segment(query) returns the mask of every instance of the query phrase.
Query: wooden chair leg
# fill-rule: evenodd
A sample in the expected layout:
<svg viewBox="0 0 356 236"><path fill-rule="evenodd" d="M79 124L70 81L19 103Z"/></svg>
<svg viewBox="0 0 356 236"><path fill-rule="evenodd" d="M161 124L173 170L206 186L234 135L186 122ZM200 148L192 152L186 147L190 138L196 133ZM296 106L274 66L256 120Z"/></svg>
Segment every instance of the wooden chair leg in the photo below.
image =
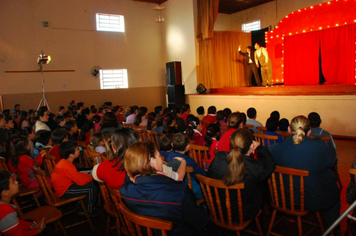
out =
<svg viewBox="0 0 356 236"><path fill-rule="evenodd" d="M255 219L257 230L258 228L258 234L261 236L263 236L263 232L261 227L260 222L257 216Z"/></svg>
<svg viewBox="0 0 356 236"><path fill-rule="evenodd" d="M117 234L119 236L123 235L121 233L121 229L120 222L119 218L115 218L115 222Z"/></svg>
<svg viewBox="0 0 356 236"><path fill-rule="evenodd" d="M277 211L274 209L272 214L271 221L268 228L267 236L269 236L271 233L275 219Z"/></svg>
<svg viewBox="0 0 356 236"><path fill-rule="evenodd" d="M38 208L39 207L41 206L39 202L37 196L36 198L36 194L33 194L34 199Z"/></svg>
<svg viewBox="0 0 356 236"><path fill-rule="evenodd" d="M241 236L240 231L237 231L237 236Z"/></svg>
<svg viewBox="0 0 356 236"><path fill-rule="evenodd" d="M84 213L87 219L91 229L94 233L95 230L94 227L88 213L84 204L83 200L80 200L81 206Z"/></svg>
<svg viewBox="0 0 356 236"><path fill-rule="evenodd" d="M58 219L57 223L61 231L64 236L68 236L68 235L65 229L60 221Z"/></svg>
<svg viewBox="0 0 356 236"><path fill-rule="evenodd" d="M110 215L107 215L107 219L106 230L106 235L108 236L110 232L110 223L111 219Z"/></svg>
<svg viewBox="0 0 356 236"><path fill-rule="evenodd" d="M318 220L321 232L322 233L324 233L325 229L324 230L323 223L321 217L320 212L316 212L317 220Z"/></svg>
<svg viewBox="0 0 356 236"><path fill-rule="evenodd" d="M299 236L303 236L302 224L301 217L297 217L298 227L298 234Z"/></svg>

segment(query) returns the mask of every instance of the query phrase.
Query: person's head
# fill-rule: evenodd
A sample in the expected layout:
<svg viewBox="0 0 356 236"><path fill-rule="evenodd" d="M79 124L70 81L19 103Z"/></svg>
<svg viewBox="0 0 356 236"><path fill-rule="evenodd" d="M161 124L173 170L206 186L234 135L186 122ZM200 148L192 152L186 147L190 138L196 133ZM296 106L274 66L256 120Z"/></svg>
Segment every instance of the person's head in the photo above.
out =
<svg viewBox="0 0 356 236"><path fill-rule="evenodd" d="M267 130L271 132L275 132L278 128L279 121L275 118L273 117L269 117L271 118L268 118L266 122L266 126Z"/></svg>
<svg viewBox="0 0 356 236"><path fill-rule="evenodd" d="M250 53L252 49L252 46L247 46L246 49L246 51Z"/></svg>
<svg viewBox="0 0 356 236"><path fill-rule="evenodd" d="M105 128L109 128L113 127L114 128L118 128L118 120L116 114L112 112L106 112L103 116L102 122L101 125L101 130Z"/></svg>
<svg viewBox="0 0 356 236"><path fill-rule="evenodd" d="M10 116L8 117L6 117L5 120L5 128L9 129L13 129L14 127L14 121L12 117Z"/></svg>
<svg viewBox="0 0 356 236"><path fill-rule="evenodd" d="M160 148L161 151L168 151L172 150L172 142L173 134L168 134L164 135L161 139L161 143Z"/></svg>
<svg viewBox="0 0 356 236"><path fill-rule="evenodd" d="M206 134L204 138L205 138L205 146L210 147L212 143L212 139L215 138L218 140L219 140L220 132L220 128L218 124L210 124L207 128Z"/></svg>
<svg viewBox="0 0 356 236"><path fill-rule="evenodd" d="M252 107L247 110L247 114L248 118L253 119L255 119L257 115L257 112L255 108Z"/></svg>
<svg viewBox="0 0 356 236"><path fill-rule="evenodd" d="M163 107L161 106L156 106L154 110L154 111L157 115L162 116L163 114Z"/></svg>
<svg viewBox="0 0 356 236"><path fill-rule="evenodd" d="M156 123L158 120L157 114L154 112L150 112L148 115L147 126L147 130L152 130L152 128Z"/></svg>
<svg viewBox="0 0 356 236"><path fill-rule="evenodd" d="M311 128L316 128L320 127L321 121L320 115L319 114L315 112L311 112L308 116L308 118L310 121Z"/></svg>
<svg viewBox="0 0 356 236"><path fill-rule="evenodd" d="M98 146L103 146L105 144L104 139L104 138L103 134L99 132L96 132L92 134L90 140L90 145L94 147L94 148Z"/></svg>
<svg viewBox="0 0 356 236"><path fill-rule="evenodd" d="M199 106L196 110L198 115L204 115L205 111L205 110L203 106Z"/></svg>
<svg viewBox="0 0 356 236"><path fill-rule="evenodd" d="M197 117L194 116L189 119L189 122L187 118L187 126L186 133L189 139L192 140L193 140L194 132L195 132L194 130L201 132L203 127L202 126L198 117Z"/></svg>
<svg viewBox="0 0 356 236"><path fill-rule="evenodd" d="M242 112L240 113L241 115L243 126L245 126L247 119L247 117L245 113Z"/></svg>
<svg viewBox="0 0 356 236"><path fill-rule="evenodd" d="M284 118L280 119L282 120L279 120L278 126L280 131L287 132L288 132L289 123L288 119Z"/></svg>
<svg viewBox="0 0 356 236"><path fill-rule="evenodd" d="M46 106L43 106L39 108L37 112L37 114L39 118L39 120L43 122L47 122L49 118L48 109Z"/></svg>
<svg viewBox="0 0 356 236"><path fill-rule="evenodd" d="M75 100L71 100L70 103L71 108L72 107L76 107L77 105L77 104Z"/></svg>
<svg viewBox="0 0 356 236"><path fill-rule="evenodd" d="M64 116L58 115L55 119L55 123L59 126L64 127L65 123L66 123L65 120Z"/></svg>
<svg viewBox="0 0 356 236"><path fill-rule="evenodd" d="M14 110L20 111L20 104L15 104L14 106Z"/></svg>
<svg viewBox="0 0 356 236"><path fill-rule="evenodd" d="M227 119L232 112L230 108L226 108L223 110L225 112L225 116Z"/></svg>
<svg viewBox="0 0 356 236"><path fill-rule="evenodd" d="M208 109L208 114L216 114L216 107L214 106L210 106Z"/></svg>
<svg viewBox="0 0 356 236"><path fill-rule="evenodd" d="M216 117L217 121L225 121L225 112L222 110L218 110L220 111L217 111Z"/></svg>
<svg viewBox="0 0 356 236"><path fill-rule="evenodd" d="M77 105L76 110L79 111L80 111L85 108L84 103L82 102L78 102Z"/></svg>
<svg viewBox="0 0 356 236"><path fill-rule="evenodd" d="M11 135L10 148L10 159L13 166L17 168L19 160L19 157L22 155L26 155L30 156L30 148L28 139L22 136L18 136L12 137Z"/></svg>
<svg viewBox="0 0 356 236"><path fill-rule="evenodd" d="M114 155L114 166L116 166L120 163L121 163L119 169L122 170L124 169L124 156L126 151L129 146L133 144L138 142L138 136L132 129L128 128L122 128L124 129L117 130L114 132L111 138L111 145Z"/></svg>
<svg viewBox="0 0 356 236"><path fill-rule="evenodd" d="M132 107L131 105L130 112L128 113L133 114L137 114L139 107L137 105L133 105Z"/></svg>
<svg viewBox="0 0 356 236"><path fill-rule="evenodd" d="M87 108L83 108L81 112L81 115L85 117L88 117L90 113L90 109L86 107Z"/></svg>
<svg viewBox="0 0 356 236"><path fill-rule="evenodd" d="M54 145L61 144L63 142L68 141L68 133L65 129L59 128L57 129L56 129L52 132L51 137L53 146Z"/></svg>
<svg viewBox="0 0 356 236"><path fill-rule="evenodd" d="M34 129L33 128L29 126L30 127L25 127L21 129L21 135L25 137L30 140L33 140L35 137Z"/></svg>
<svg viewBox="0 0 356 236"><path fill-rule="evenodd" d="M0 114L0 127L4 127L6 122L5 116L2 114Z"/></svg>
<svg viewBox="0 0 356 236"><path fill-rule="evenodd" d="M261 48L261 44L258 42L256 42L254 46L256 50L260 49Z"/></svg>
<svg viewBox="0 0 356 236"><path fill-rule="evenodd" d="M77 144L75 141L68 141L61 143L59 147L59 154L62 159L66 159L70 158L74 160L74 159L78 158L80 154L78 145Z"/></svg>
<svg viewBox="0 0 356 236"><path fill-rule="evenodd" d="M185 152L189 151L189 143L190 145L188 138L182 133L176 133L175 135L174 133L172 140L172 144L173 150L180 152Z"/></svg>
<svg viewBox="0 0 356 236"><path fill-rule="evenodd" d="M251 147L253 143L253 138L251 134L247 129L243 128L239 128L231 135L230 142L232 148L226 159L228 166L228 171L223 178L223 182L228 186L241 182L245 175L244 160L244 155L249 155L251 152Z"/></svg>
<svg viewBox="0 0 356 236"><path fill-rule="evenodd" d="M99 123L100 123L101 119L99 115L94 115L91 120L92 122L96 124Z"/></svg>
<svg viewBox="0 0 356 236"><path fill-rule="evenodd" d="M22 122L28 119L28 112L26 111L21 111L20 114L20 127L22 123Z"/></svg>
<svg viewBox="0 0 356 236"><path fill-rule="evenodd" d="M75 120L70 120L66 121L66 122L64 126L67 132L72 134L77 133L78 129L77 124Z"/></svg>
<svg viewBox="0 0 356 236"><path fill-rule="evenodd" d="M35 142L36 142L40 143L46 146L47 145L51 145L51 131L44 130L40 130L35 133Z"/></svg>
<svg viewBox="0 0 356 236"><path fill-rule="evenodd" d="M148 111L147 107L140 107L138 111L138 113L135 118L134 121L134 125L138 126L142 121L142 118L147 115L147 111Z"/></svg>
<svg viewBox="0 0 356 236"><path fill-rule="evenodd" d="M59 106L59 112L60 112L64 113L65 111L65 107L63 106Z"/></svg>
<svg viewBox="0 0 356 236"><path fill-rule="evenodd" d="M304 139L306 137L307 137L309 132L311 128L310 121L304 116L298 116L294 118L293 118L290 125L290 131L293 136L293 144L297 145L301 143Z"/></svg>
<svg viewBox="0 0 356 236"><path fill-rule="evenodd" d="M270 117L275 118L278 120L280 119L280 113L279 112L275 110L276 111L271 112Z"/></svg>
<svg viewBox="0 0 356 236"><path fill-rule="evenodd" d="M176 121L174 115L172 113L168 113L164 116L163 121L163 133L167 134L168 133L170 132L170 128L168 127L173 126L174 126Z"/></svg>
<svg viewBox="0 0 356 236"><path fill-rule="evenodd" d="M182 107L182 113L188 113L189 115L190 111L190 105L188 104L184 104Z"/></svg>
<svg viewBox="0 0 356 236"><path fill-rule="evenodd" d="M243 126L243 121L242 116L240 112L235 112L230 114L227 120L228 128L234 128L232 129L242 128Z"/></svg>
<svg viewBox="0 0 356 236"><path fill-rule="evenodd" d="M145 142L141 143L136 143L130 146L126 151L124 159L125 159L125 169L131 181L135 183L135 178L140 175L140 176L144 176L152 174L155 174L157 170L162 170L162 160L155 146L152 142Z"/></svg>
<svg viewBox="0 0 356 236"><path fill-rule="evenodd" d="M4 111L2 112L5 117L9 117L12 116L12 113L10 109L4 109L6 110L2 110Z"/></svg>
<svg viewBox="0 0 356 236"><path fill-rule="evenodd" d="M19 190L18 182L16 179L16 175L14 174L11 175L8 171L0 171L0 200L5 201L9 201L11 200L13 196L17 194Z"/></svg>

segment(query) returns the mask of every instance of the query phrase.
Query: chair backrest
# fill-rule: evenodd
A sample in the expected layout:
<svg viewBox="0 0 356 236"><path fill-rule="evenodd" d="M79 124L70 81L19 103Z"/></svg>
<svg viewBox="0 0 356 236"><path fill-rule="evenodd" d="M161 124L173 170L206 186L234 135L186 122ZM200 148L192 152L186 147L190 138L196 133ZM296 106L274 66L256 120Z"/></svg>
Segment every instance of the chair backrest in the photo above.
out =
<svg viewBox="0 0 356 236"><path fill-rule="evenodd" d="M142 231L140 226L147 228L147 235L152 236L153 234L152 229L156 229L161 230L162 236L167 236L166 230L172 230L172 222L151 217L139 215L130 211L124 204L121 200L121 195L119 190L112 188L108 188L111 194L112 199L117 210L117 212L122 213L123 215L130 233L130 235L134 235L143 236Z"/></svg>
<svg viewBox="0 0 356 236"><path fill-rule="evenodd" d="M304 193L304 177L309 176L309 171L286 167L276 166L276 167L270 178L268 182L269 187L272 198L271 204L272 206L289 214L297 214L301 212L305 212L304 204L305 200ZM299 183L299 189L297 188Z"/></svg>
<svg viewBox="0 0 356 236"><path fill-rule="evenodd" d="M282 136L283 140L286 140L291 134L289 132L277 131L276 132L277 134Z"/></svg>
<svg viewBox="0 0 356 236"><path fill-rule="evenodd" d="M100 153L93 151L88 148L84 150L83 149L83 154L85 163L85 167L93 167L93 166L102 162L103 162L103 159L104 155Z"/></svg>
<svg viewBox="0 0 356 236"><path fill-rule="evenodd" d="M81 129L78 129L77 133L78 137L77 136L77 141L81 141L82 136L82 132Z"/></svg>
<svg viewBox="0 0 356 236"><path fill-rule="evenodd" d="M262 134L267 131L267 128L265 127L257 126L256 128L258 131L258 133Z"/></svg>
<svg viewBox="0 0 356 236"><path fill-rule="evenodd" d="M52 176L53 170L56 164L55 162L56 158L54 156L47 154L44 157L43 162L43 166L44 164L45 171L48 177L49 176L50 178L51 174Z"/></svg>
<svg viewBox="0 0 356 236"><path fill-rule="evenodd" d="M206 170L207 169L209 168L209 162L208 157L209 147L204 146L195 144L190 144L190 156L201 168Z"/></svg>
<svg viewBox="0 0 356 236"><path fill-rule="evenodd" d="M193 167L189 166L186 166L186 174L188 183L188 187L193 190L192 185L191 177L191 173L195 172L194 171Z"/></svg>
<svg viewBox="0 0 356 236"><path fill-rule="evenodd" d="M329 140L330 141L331 140L330 136L321 136L309 135L311 136L307 136L312 139L317 138L321 139L323 141L327 144Z"/></svg>
<svg viewBox="0 0 356 236"><path fill-rule="evenodd" d="M228 126L220 126L220 130L225 130L225 132L228 128Z"/></svg>
<svg viewBox="0 0 356 236"><path fill-rule="evenodd" d="M104 184L106 183L98 182L99 187L100 191L101 194L104 202L105 207L109 210L114 210L115 207L110 196L110 194L106 185Z"/></svg>
<svg viewBox="0 0 356 236"><path fill-rule="evenodd" d="M0 170L3 171L9 171L9 169L7 165L6 160L5 158L0 158Z"/></svg>
<svg viewBox="0 0 356 236"><path fill-rule="evenodd" d="M133 127L133 124L129 124L124 122L122 122L123 127L125 128L129 128Z"/></svg>
<svg viewBox="0 0 356 236"><path fill-rule="evenodd" d="M256 141L258 141L262 146L266 146L268 147L272 144L276 143L276 140L278 140L278 136L273 135L269 135L257 133L255 133L253 134L256 139Z"/></svg>
<svg viewBox="0 0 356 236"><path fill-rule="evenodd" d="M148 138L146 132L146 126L132 126L132 129L139 134L139 141L143 142L148 141Z"/></svg>
<svg viewBox="0 0 356 236"><path fill-rule="evenodd" d="M227 186L220 180L210 178L197 174L196 178L200 183L200 184L204 197L206 203L210 212L210 218L215 224L223 226L232 226L233 224L232 214L237 213L238 215L239 223L242 224L243 222L243 205L241 195L241 190L244 189L244 183L239 183L231 186ZM231 195L232 191L236 191L237 195L237 202L238 212L233 213L231 209L231 205L235 205L232 201ZM226 209L226 213L223 212L223 209ZM223 192L226 195L222 197Z"/></svg>
<svg viewBox="0 0 356 236"><path fill-rule="evenodd" d="M352 168L349 170L349 173L353 175L354 176L354 180L356 184L356 169Z"/></svg>
<svg viewBox="0 0 356 236"><path fill-rule="evenodd" d="M249 129L253 129L254 127L254 125L250 124L246 124L245 127Z"/></svg>
<svg viewBox="0 0 356 236"><path fill-rule="evenodd" d="M37 169L34 170L41 189L46 199L47 204L52 205L58 202L58 198L56 197L52 188L49 184L46 177L45 171L41 170L37 168Z"/></svg>
<svg viewBox="0 0 356 236"><path fill-rule="evenodd" d="M155 144L158 151L160 151L160 146L158 138L158 132L150 130L146 130L148 140L149 140Z"/></svg>

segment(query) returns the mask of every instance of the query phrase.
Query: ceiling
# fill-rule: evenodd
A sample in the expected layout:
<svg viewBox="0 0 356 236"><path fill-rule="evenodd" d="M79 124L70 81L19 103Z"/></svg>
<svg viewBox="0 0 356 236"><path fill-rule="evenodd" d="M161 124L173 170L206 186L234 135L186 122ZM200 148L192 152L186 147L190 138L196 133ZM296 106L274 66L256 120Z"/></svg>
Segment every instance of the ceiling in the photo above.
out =
<svg viewBox="0 0 356 236"><path fill-rule="evenodd" d="M250 8L269 2L274 1L272 0L219 0L219 13L231 14L234 13ZM150 3L161 4L169 0L133 0L136 1L146 2Z"/></svg>

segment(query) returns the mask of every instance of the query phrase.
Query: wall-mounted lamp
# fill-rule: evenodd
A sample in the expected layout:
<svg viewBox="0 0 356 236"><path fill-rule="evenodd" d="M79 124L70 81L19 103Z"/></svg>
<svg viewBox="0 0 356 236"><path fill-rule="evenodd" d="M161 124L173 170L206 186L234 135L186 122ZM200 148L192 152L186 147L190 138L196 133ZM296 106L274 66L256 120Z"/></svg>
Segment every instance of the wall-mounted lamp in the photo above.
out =
<svg viewBox="0 0 356 236"><path fill-rule="evenodd" d="M167 7L163 6L161 6L160 4L158 5L153 8L154 10L158 10L159 12L159 14L157 18L156 17L156 22L161 23L163 23L165 19L164 18L161 14L161 11L165 9Z"/></svg>

